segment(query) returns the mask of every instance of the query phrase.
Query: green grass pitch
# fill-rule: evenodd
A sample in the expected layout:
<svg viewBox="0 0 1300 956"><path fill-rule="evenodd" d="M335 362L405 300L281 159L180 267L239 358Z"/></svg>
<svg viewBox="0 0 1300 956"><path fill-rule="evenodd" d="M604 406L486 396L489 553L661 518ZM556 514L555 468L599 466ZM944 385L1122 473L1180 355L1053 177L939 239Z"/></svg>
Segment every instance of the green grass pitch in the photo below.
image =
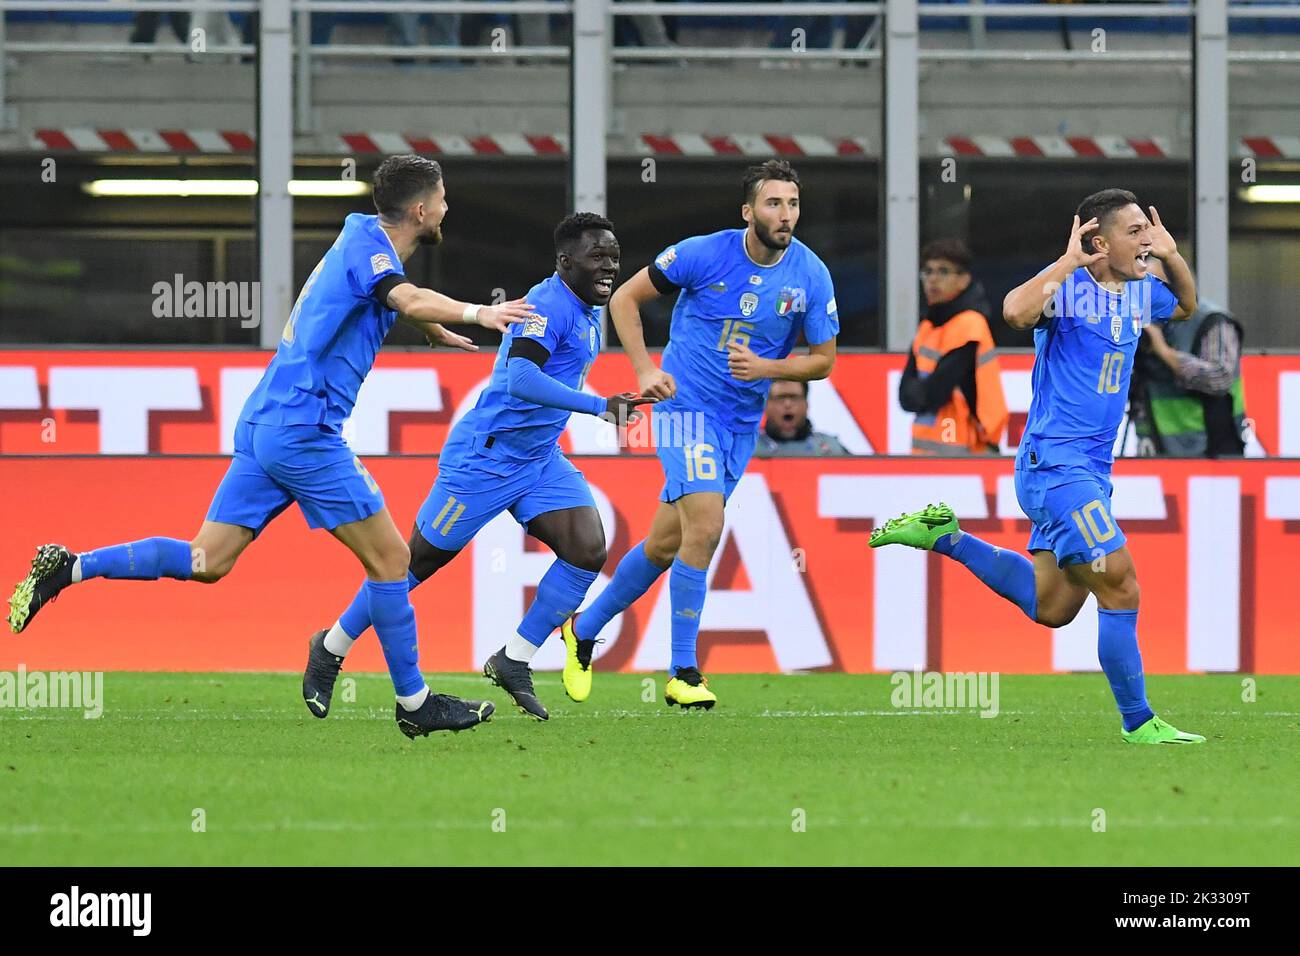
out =
<svg viewBox="0 0 1300 956"><path fill-rule="evenodd" d="M662 704L662 674L648 703L642 676L598 674L591 701L577 706L565 698L557 675L541 674L536 683L553 716L545 725L524 718L484 679L463 674L434 676L434 689L494 700L498 715L476 731L407 741L395 728L390 684L382 675L357 675L353 703L338 699L328 720L312 719L300 700L297 674L105 674L103 716L85 720L80 711L0 709L0 859L8 865L457 864L808 864L1247 865L1295 863L1300 850L1300 677L1259 676L1256 701L1244 702L1241 676L1152 677L1147 684L1155 704L1173 724L1209 737L1202 747L1138 747L1122 744L1108 689L1101 675L1001 676L999 716L986 720L973 712L893 709L888 675L712 676L721 703L714 711L683 713Z"/></svg>

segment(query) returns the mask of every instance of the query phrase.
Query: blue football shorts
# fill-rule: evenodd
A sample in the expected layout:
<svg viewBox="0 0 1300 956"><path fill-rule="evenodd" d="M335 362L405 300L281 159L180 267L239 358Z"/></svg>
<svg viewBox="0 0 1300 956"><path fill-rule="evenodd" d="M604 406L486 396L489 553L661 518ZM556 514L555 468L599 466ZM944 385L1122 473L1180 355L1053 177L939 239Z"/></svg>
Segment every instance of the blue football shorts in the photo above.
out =
<svg viewBox="0 0 1300 956"><path fill-rule="evenodd" d="M703 492L716 492L728 499L742 476L753 454L757 440L757 430L733 431L706 415L674 408L668 410L675 418L661 420L655 424L656 451L665 473L666 480L659 497L662 502L673 502L686 495ZM661 416L667 411L656 408L654 415Z"/></svg>
<svg viewBox="0 0 1300 956"><path fill-rule="evenodd" d="M428 543L442 550L459 551L494 517L507 509L519 524L525 526L539 515L553 511L596 506L586 479L556 445L548 457L537 459L513 459L491 447L484 447L484 438L478 437L469 445L447 446L440 455L438 478L417 515L417 526Z"/></svg>
<svg viewBox="0 0 1300 956"><path fill-rule="evenodd" d="M240 421L235 430L233 459L214 496L206 520L248 527L256 534L296 500L310 528L332 529L373 516L385 506L378 485L338 432L319 425L270 425Z"/></svg>
<svg viewBox="0 0 1300 956"><path fill-rule="evenodd" d="M1028 547L1030 551L1051 550L1060 565L1088 563L1122 548L1126 542L1125 535L1114 518L1111 505L1112 483L1109 477L1083 467L1035 468L1018 455L1015 471L1015 485L1018 503L1033 524Z"/></svg>

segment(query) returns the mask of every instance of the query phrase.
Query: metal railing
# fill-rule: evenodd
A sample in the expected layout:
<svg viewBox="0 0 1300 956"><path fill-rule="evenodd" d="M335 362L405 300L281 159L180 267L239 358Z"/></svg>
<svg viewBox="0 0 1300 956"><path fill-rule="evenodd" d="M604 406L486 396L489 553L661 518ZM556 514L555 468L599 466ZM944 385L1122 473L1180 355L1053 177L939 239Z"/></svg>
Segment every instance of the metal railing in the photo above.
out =
<svg viewBox="0 0 1300 956"><path fill-rule="evenodd" d="M213 13L256 13L261 5L260 0L191 0L178 6L177 0L132 0L130 7L98 0L0 0L0 62L6 53L35 54L124 54L137 55L161 53L183 55L193 53L192 46L179 43L157 44L69 41L6 41L3 14L9 12L37 12L42 13L65 12L124 13L158 12ZM206 52L228 54L247 54L256 51L252 44L228 44L209 48Z"/></svg>
<svg viewBox="0 0 1300 956"><path fill-rule="evenodd" d="M497 56L507 56L513 59L567 60L570 55L570 46L510 46L507 51L491 46L447 46L375 44L323 44L313 47L310 41L311 13L346 13L469 14L473 13L571 15L574 5L572 0L453 0L366 0L292 0L291 11L305 15L297 18L297 51L308 63L312 58L327 59L392 58L396 49L403 58L426 59L485 59Z"/></svg>
<svg viewBox="0 0 1300 956"><path fill-rule="evenodd" d="M841 2L808 2L790 3L770 2L734 3L702 2L643 2L639 0L600 0L606 3L610 16L667 16L675 18L713 18L740 19L777 17L788 21L810 17L883 16L886 7L885 3L848 0ZM881 52L875 45L879 24L868 32L861 42L853 47L818 49L804 47L796 49L791 46L714 46L674 45L670 47L616 47L611 50L611 62L652 61L670 61L674 62L742 60L776 61L797 59L801 62L862 62L880 60Z"/></svg>
<svg viewBox="0 0 1300 956"><path fill-rule="evenodd" d="M312 64L317 61L395 58L422 60L491 60L567 62L573 53L570 45L496 47L492 46L368 44L311 44L311 19L313 13L420 14L508 14L573 15L575 0L293 0L297 129L302 132L311 130ZM1072 50L986 49L982 39L982 25L988 18L1066 21L1109 19L1192 19L1196 4L1074 4L989 3L975 0L965 4L916 3L917 18L969 19L972 29L972 49L917 49L921 61L1076 62L1092 60L1096 53ZM731 3L664 0L576 0L601 6L608 17L664 15L676 18L788 18L859 16L883 17L887 4L881 2ZM863 62L880 60L876 28L856 47L824 49L732 46L608 47L609 62L648 61L740 61ZM0 12L121 12L256 13L262 0L190 0L180 7L175 0L133 0L128 9L105 0L0 0ZM4 17L0 14L0 63L6 54L37 55L194 56L196 51L184 43L154 43L6 40ZM1300 19L1300 4L1228 4L1228 19ZM1109 62L1188 62L1189 50L1113 50L1106 53ZM1300 50L1228 50L1229 63L1300 63ZM205 45L204 54L249 56L257 50L253 43ZM4 71L0 69L0 128L4 128L7 104Z"/></svg>
<svg viewBox="0 0 1300 956"><path fill-rule="evenodd" d="M514 60L568 61L571 55L570 46L512 46L507 50L486 46L448 46L373 44L325 44L313 46L311 42L311 14L316 13L360 12L361 6L354 0L292 0L291 8L295 15L295 130L310 133L315 127L312 110L313 60L373 58L448 59L480 60L504 55ZM450 2L443 0L365 0L363 12L427 14L451 13L540 14L573 14L573 0L469 0Z"/></svg>
<svg viewBox="0 0 1300 956"><path fill-rule="evenodd" d="M1103 56L1081 50L990 49L982 44L982 25L991 18L1017 18L1065 23L1159 18L1190 23L1188 49L1110 50L1106 62L1193 63L1196 74L1193 97L1196 240L1202 286L1209 297L1226 302L1227 186L1221 173L1228 165L1228 63L1300 63L1300 50L1228 50L1233 19L1300 19L1300 5L1225 4L1224 0L1202 0L1184 5L1112 4L942 4L904 0L797 3L647 2L643 0L275 0L200 0L182 7L190 12L262 12L259 45L208 46L206 53L260 53L258 160L271 170L269 181L289 180L292 162L292 114L300 130L311 126L314 61L392 58L568 62L571 76L570 183L574 206L603 212L605 200L605 142L612 110L609 98L611 66L637 60L732 60L873 61L882 59L885 72L883 182L886 313L891 347L907 343L917 316L919 65L949 61L1094 62ZM311 45L311 18L314 14L345 13L475 13L564 15L572 21L568 46L413 46L382 44ZM610 42L614 17L718 18L874 16L877 22L860 43L849 49L687 46L620 48ZM91 53L149 55L193 52L185 45L29 41L6 44L4 17L0 15L0 65L7 55ZM138 0L126 8L98 0L0 0L0 14L10 11L176 11L177 0ZM262 251L286 247L292 224L288 196L259 195ZM926 18L968 18L972 31L971 49L920 49ZM262 288L288 285L284 263L262 260ZM6 114L4 70L0 68L0 126ZM267 303L263 314L286 314L276 303ZM266 226L274 207L276 228ZM262 331L278 336L270 323Z"/></svg>

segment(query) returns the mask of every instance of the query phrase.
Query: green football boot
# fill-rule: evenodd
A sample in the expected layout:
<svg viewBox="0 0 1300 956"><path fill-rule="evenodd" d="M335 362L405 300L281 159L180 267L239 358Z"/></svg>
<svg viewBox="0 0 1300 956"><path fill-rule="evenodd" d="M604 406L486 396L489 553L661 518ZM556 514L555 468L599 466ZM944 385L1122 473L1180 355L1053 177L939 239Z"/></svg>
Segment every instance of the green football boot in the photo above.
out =
<svg viewBox="0 0 1300 956"><path fill-rule="evenodd" d="M1125 742L1135 744L1200 744L1205 742L1206 738L1200 735L1180 731L1158 716L1154 716L1134 730L1121 732Z"/></svg>
<svg viewBox="0 0 1300 956"><path fill-rule="evenodd" d="M939 537L960 531L959 524L952 509L942 502L936 505L929 505L923 510L888 520L883 526L872 530L869 541L870 547L876 548L889 544L901 544L918 549L932 550Z"/></svg>

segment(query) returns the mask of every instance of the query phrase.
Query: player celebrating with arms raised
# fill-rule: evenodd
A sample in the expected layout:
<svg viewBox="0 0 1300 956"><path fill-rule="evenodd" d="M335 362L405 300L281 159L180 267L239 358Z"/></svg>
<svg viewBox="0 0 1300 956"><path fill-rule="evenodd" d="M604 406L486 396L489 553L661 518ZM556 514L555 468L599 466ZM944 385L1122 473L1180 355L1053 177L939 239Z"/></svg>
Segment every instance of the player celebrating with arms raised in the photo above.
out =
<svg viewBox="0 0 1300 956"><path fill-rule="evenodd" d="M169 578L212 583L227 575L242 552L270 522L296 500L311 528L326 528L358 557L366 572L365 601L381 642L397 695L396 715L399 729L411 738L439 730L462 730L489 719L492 704L432 694L419 670L416 624L406 582L409 552L388 511L379 488L340 434L384 339L398 317L424 331L430 343L475 350L473 343L438 323L475 323L504 332L532 310L519 300L494 307L468 304L413 284L404 275L403 264L421 244L437 244L447 208L441 166L427 159L408 154L385 159L374 174L373 199L378 215L349 214L337 239L307 279L292 310L275 355L241 411L234 437L234 456L193 541L156 537L77 554L60 545L41 545L29 573L10 597L9 623L14 633L24 630L38 611L70 585L97 577L142 580Z"/></svg>
<svg viewBox="0 0 1300 956"><path fill-rule="evenodd" d="M609 620L639 598L670 566L671 666L665 693L667 704L710 709L718 700L698 670L696 644L706 592L707 570L722 535L725 503L739 481L754 449L771 379L806 381L827 378L834 364L839 324L830 273L818 257L792 234L800 216L800 178L787 161L774 159L746 170L741 211L746 227L688 238L665 250L616 292L608 309L644 394L661 399L655 414L658 455L667 477L647 539L633 546L621 561L611 582L587 610L561 627L568 655L562 681L574 701L586 700L591 688L591 655L599 633ZM680 291L661 370L655 366L645 347L639 311L641 303ZM801 334L808 343L808 354L790 355Z"/></svg>
<svg viewBox="0 0 1300 956"><path fill-rule="evenodd" d="M1004 300L1004 319L1016 329L1034 328L1035 355L1031 409L1015 463L1017 502L1034 525L1028 546L1034 560L992 546L960 529L952 509L942 504L891 520L871 534L870 547L896 543L938 552L959 561L996 592L1016 604L1032 620L1055 629L1072 621L1091 592L1099 604L1098 656L1122 716L1124 741L1141 744L1203 744L1205 737L1179 731L1154 714L1148 702L1137 636L1139 593L1133 559L1111 511L1113 447L1125 407L1133 359L1144 323L1185 318L1196 310L1195 281L1153 206L1148 220L1131 191L1109 188L1085 198L1078 208L1065 254L1047 269L1010 292ZM1149 271L1150 256L1162 262L1168 286Z"/></svg>

